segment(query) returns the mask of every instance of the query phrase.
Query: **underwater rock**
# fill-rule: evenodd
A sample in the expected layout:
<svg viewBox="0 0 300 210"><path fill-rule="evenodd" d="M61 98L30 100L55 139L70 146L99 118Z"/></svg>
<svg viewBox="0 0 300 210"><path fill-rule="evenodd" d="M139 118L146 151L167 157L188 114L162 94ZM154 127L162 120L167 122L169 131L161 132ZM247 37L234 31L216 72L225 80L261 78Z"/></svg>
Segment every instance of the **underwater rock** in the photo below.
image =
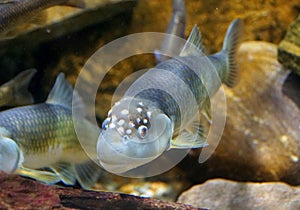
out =
<svg viewBox="0 0 300 210"><path fill-rule="evenodd" d="M191 165L183 166L188 168L192 173L191 177L197 177L199 181L203 181L208 178L213 177L220 177L246 181L284 181L296 185L300 184L300 115L300 105L299 101L300 91L300 78L294 76L290 78L290 72L282 67L277 60L277 46L270 43L255 41L243 43L240 48L238 57L241 71L240 80L236 87L230 89L224 86L227 99L227 117L226 124L222 138L216 150L211 158L205 163L200 165L194 164L194 171L190 169Z"/></svg>
<svg viewBox="0 0 300 210"><path fill-rule="evenodd" d="M48 186L36 181L24 178L17 175L8 175L0 172L0 209L70 209L68 208L77 209L108 209L112 210L117 209L135 209L139 210L146 209L152 210L171 209L201 210L201 208L196 208L192 206L179 203L162 201L156 199L146 198L131 195L116 193L105 192L87 191L76 189L70 187L66 188L55 186Z"/></svg>
<svg viewBox="0 0 300 210"><path fill-rule="evenodd" d="M294 71L299 75L300 75L300 16L298 16L294 23L292 23L284 38L280 43L278 49L278 59L281 64L286 67Z"/></svg>
<svg viewBox="0 0 300 210"><path fill-rule="evenodd" d="M290 72L282 67L277 60L277 46L275 45L263 42L247 42L242 44L239 53L239 61L241 72L241 76L239 84L232 89L226 88L227 104L227 120L225 130L221 142L216 153L220 162L220 166L224 164L235 171L239 170L240 175L248 172L251 179L260 180L284 180L294 184L300 184L300 167L299 163L300 151L300 108L289 94L283 92L283 87ZM300 94L299 86L289 86L294 93L294 97L299 98ZM299 84L300 78L297 79Z"/></svg>
<svg viewBox="0 0 300 210"><path fill-rule="evenodd" d="M49 208L60 207L59 200L60 200L59 195L55 192L55 188L50 187L39 183L30 179L23 178L17 175L7 175L0 171L0 186L1 184L0 193L0 209L32 209Z"/></svg>
<svg viewBox="0 0 300 210"><path fill-rule="evenodd" d="M226 90L228 102L228 120L220 148L222 156L227 157L240 165L244 165L248 168L252 168L253 174L264 179L279 180L284 179L296 183L300 182L299 176L300 170L299 162L300 152L300 134L299 130L300 120L300 113L299 106L285 94L283 93L282 89L289 72L282 67L276 60L277 56L277 47L271 44L260 42L249 42L242 45L240 49L241 81L234 89ZM300 94L299 88L296 96Z"/></svg>
<svg viewBox="0 0 300 210"><path fill-rule="evenodd" d="M262 210L279 209L291 210L300 208L300 188L290 186L284 183L277 182L269 183L263 183L237 182L221 179L214 179L206 182L204 184L195 186L180 195L177 202L190 204L194 206L199 206L211 209L229 210L240 209L247 210L258 209Z"/></svg>

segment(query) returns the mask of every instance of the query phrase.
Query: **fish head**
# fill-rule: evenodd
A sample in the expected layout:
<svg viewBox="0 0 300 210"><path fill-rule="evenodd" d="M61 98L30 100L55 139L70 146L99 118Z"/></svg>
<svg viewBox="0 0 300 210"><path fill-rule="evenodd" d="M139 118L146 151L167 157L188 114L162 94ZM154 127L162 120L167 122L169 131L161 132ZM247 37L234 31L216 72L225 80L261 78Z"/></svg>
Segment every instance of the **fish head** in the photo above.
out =
<svg viewBox="0 0 300 210"><path fill-rule="evenodd" d="M98 157L101 165L108 171L119 174L145 164L155 159L156 158L169 148L170 143L173 132L173 127L170 118L158 109L152 109L143 101L133 98L125 98L116 103L108 113L108 117L103 122L102 127L102 131L98 139L97 148Z"/></svg>
<svg viewBox="0 0 300 210"><path fill-rule="evenodd" d="M2 171L9 174L14 172L20 166L23 161L22 155L18 145L17 145L15 141L7 137L1 136L0 134L0 171Z"/></svg>

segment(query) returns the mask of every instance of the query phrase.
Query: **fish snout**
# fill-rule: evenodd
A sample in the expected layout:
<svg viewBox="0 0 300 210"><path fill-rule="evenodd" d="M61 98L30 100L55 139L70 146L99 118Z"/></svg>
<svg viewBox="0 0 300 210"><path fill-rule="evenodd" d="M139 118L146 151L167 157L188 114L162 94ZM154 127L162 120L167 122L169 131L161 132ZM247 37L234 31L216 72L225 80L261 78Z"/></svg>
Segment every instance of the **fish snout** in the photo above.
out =
<svg viewBox="0 0 300 210"><path fill-rule="evenodd" d="M158 156L153 156L147 157L145 150L152 149L150 148L146 148L142 146L137 144L133 141L132 141L124 145L121 138L117 144L116 139L111 139L114 137L110 134L106 132L105 133L101 133L98 140L97 149L99 163L101 167L110 172L116 174L121 175L129 171L154 160Z"/></svg>
<svg viewBox="0 0 300 210"><path fill-rule="evenodd" d="M0 171L2 171L6 173L13 173L19 166L23 161L22 155L20 150L16 142L9 138L3 137L1 137L0 140Z"/></svg>

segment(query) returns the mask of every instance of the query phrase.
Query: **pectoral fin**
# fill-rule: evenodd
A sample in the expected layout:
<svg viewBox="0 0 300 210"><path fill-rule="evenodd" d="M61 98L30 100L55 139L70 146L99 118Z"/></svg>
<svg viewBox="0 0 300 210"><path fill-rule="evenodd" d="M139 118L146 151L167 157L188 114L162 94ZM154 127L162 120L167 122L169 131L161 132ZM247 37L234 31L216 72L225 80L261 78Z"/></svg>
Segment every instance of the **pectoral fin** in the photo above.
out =
<svg viewBox="0 0 300 210"><path fill-rule="evenodd" d="M208 99L207 103L206 101L202 110L201 109L201 114L209 124L212 124L211 109L210 107L211 105L210 101Z"/></svg>
<svg viewBox="0 0 300 210"><path fill-rule="evenodd" d="M16 172L18 174L22 176L30 178L43 182L47 184L54 184L60 181L60 176L54 173L49 171L46 171L31 169L23 167L19 167Z"/></svg>
<svg viewBox="0 0 300 210"><path fill-rule="evenodd" d="M184 149L199 148L207 146L206 138L202 136L203 132L200 128L198 132L198 133L195 134L188 131L184 131L179 134L175 139L172 139L171 144L171 148Z"/></svg>
<svg viewBox="0 0 300 210"><path fill-rule="evenodd" d="M102 170L94 161L90 160L89 161L79 164L74 165L75 172L77 180L80 184L82 188L87 189L89 189L94 186L101 174L101 170Z"/></svg>
<svg viewBox="0 0 300 210"><path fill-rule="evenodd" d="M72 164L68 163L66 163L60 162L62 163L58 163L50 167L51 169L52 170L60 177L62 182L67 185L74 185L76 183L76 179L74 171Z"/></svg>
<svg viewBox="0 0 300 210"><path fill-rule="evenodd" d="M207 133L209 129L209 127L205 124L199 123L199 120L195 120L190 123L184 130L180 132L178 136L171 140L171 148L184 149L195 148L199 148L204 147L208 145L206 141L207 137ZM202 122L201 118L200 121Z"/></svg>

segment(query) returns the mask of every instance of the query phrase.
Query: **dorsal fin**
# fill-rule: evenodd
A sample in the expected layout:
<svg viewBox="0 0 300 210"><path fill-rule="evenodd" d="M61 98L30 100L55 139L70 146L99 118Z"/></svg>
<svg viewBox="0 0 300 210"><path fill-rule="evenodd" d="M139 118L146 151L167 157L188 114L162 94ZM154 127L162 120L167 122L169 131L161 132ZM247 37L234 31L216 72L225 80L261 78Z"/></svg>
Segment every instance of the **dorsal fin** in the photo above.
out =
<svg viewBox="0 0 300 210"><path fill-rule="evenodd" d="M54 85L47 98L46 103L51 104L60 105L70 109L72 109L72 100L74 100L73 102L73 106L76 106L77 110L81 110L84 111L84 105L82 100L78 93L74 91L71 85L65 78L64 73L60 73L57 77L57 78Z"/></svg>
<svg viewBox="0 0 300 210"><path fill-rule="evenodd" d="M183 48L180 54L180 56L197 55L199 55L199 52L203 52L204 50L204 48L202 44L202 38L201 33L197 25L194 25L194 26Z"/></svg>
<svg viewBox="0 0 300 210"><path fill-rule="evenodd" d="M15 88L14 93L15 93L13 102L8 105L21 105L30 104L34 102L34 100L32 94L28 91L28 87L31 80L34 75L37 71L36 69L29 69L18 74L14 79L7 83L5 84L10 85Z"/></svg>

